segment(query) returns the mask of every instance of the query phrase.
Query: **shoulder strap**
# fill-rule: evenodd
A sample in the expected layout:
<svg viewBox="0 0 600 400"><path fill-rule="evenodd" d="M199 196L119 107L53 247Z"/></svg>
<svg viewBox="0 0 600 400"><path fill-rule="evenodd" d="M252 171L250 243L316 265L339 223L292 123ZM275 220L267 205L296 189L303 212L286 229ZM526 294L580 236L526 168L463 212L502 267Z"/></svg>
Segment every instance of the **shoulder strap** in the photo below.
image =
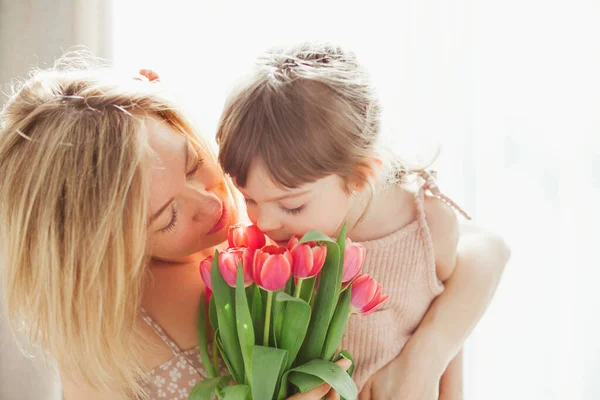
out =
<svg viewBox="0 0 600 400"><path fill-rule="evenodd" d="M172 351L176 355L182 354L182 351L177 345L155 321L148 315L146 311L142 308L140 311L141 316L146 323L150 326L159 337Z"/></svg>
<svg viewBox="0 0 600 400"><path fill-rule="evenodd" d="M436 173L433 171L428 171L424 170L419 172L419 175L425 182L422 187L424 190L428 190L431 194L433 196L445 203L458 212L465 218L471 221L471 217L459 206L451 199L440 191L435 178Z"/></svg>

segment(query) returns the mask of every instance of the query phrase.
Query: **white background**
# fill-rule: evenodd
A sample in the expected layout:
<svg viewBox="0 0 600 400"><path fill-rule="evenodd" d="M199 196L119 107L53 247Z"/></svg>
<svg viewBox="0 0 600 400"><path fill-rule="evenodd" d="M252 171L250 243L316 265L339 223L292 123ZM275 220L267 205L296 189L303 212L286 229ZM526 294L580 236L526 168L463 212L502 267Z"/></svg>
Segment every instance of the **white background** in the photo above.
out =
<svg viewBox="0 0 600 400"><path fill-rule="evenodd" d="M149 1L113 1L112 50L114 65L134 72L141 67L155 68L191 111L207 136L212 136L226 96L234 81L247 70L254 56L272 44L313 39L336 41L354 50L372 73L385 107L386 136L400 156L430 155L437 144L443 145L439 164L442 189L475 216L478 223L502 234L510 244L513 256L493 303L467 345L466 387L468 400L543 399L600 399L600 335L598 283L600 263L596 258L600 219L600 1L435 1L407 0L394 2L372 1Z"/></svg>

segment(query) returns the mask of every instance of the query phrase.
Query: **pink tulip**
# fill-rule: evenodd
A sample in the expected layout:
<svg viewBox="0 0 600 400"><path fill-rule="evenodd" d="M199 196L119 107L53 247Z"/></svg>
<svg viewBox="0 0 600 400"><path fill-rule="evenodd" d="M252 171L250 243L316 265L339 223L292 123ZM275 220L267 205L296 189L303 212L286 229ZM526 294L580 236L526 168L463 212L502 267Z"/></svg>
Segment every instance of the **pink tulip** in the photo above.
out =
<svg viewBox="0 0 600 400"><path fill-rule="evenodd" d="M286 248L273 245L268 245L256 251L254 258L254 280L258 286L268 291L275 291L284 288L291 274L292 257L290 253Z"/></svg>
<svg viewBox="0 0 600 400"><path fill-rule="evenodd" d="M255 225L249 225L237 224L229 227L228 234L229 248L237 248L246 247L254 250L262 248L266 243L266 239L264 233Z"/></svg>
<svg viewBox="0 0 600 400"><path fill-rule="evenodd" d="M212 291L211 274L212 266L214 258L214 256L209 256L201 262L199 267L202 280L204 281L206 287Z"/></svg>
<svg viewBox="0 0 600 400"><path fill-rule="evenodd" d="M252 274L252 261L254 253L254 250L247 248L231 248L219 253L218 258L220 271L223 278L229 286L234 287L236 286L236 280L239 262L242 261L242 266L244 277L244 285L248 286L253 283Z"/></svg>
<svg viewBox="0 0 600 400"><path fill-rule="evenodd" d="M365 274L361 274L356 277L352 283L351 304L353 311L363 315L367 315L377 310L381 304L385 302L390 297L387 295L382 295L382 288L373 278Z"/></svg>
<svg viewBox="0 0 600 400"><path fill-rule="evenodd" d="M360 271L364 263L365 259L365 249L363 245L357 242L353 242L349 239L346 239L346 245L345 249L343 270L342 283L350 282Z"/></svg>
<svg viewBox="0 0 600 400"><path fill-rule="evenodd" d="M205 296L205 300L206 310L208 311L210 301L213 293L211 289L207 287L205 290L204 294Z"/></svg>
<svg viewBox="0 0 600 400"><path fill-rule="evenodd" d="M288 249L290 250L292 258L292 273L295 278L302 279L310 278L318 274L321 270L324 264L327 252L327 248L325 244L318 245L316 242L298 243L298 238L295 236L290 239L288 243Z"/></svg>
<svg viewBox="0 0 600 400"><path fill-rule="evenodd" d="M287 247L290 252L292 251L294 247L296 247L299 243L299 237L297 236L293 236L289 239ZM311 242L306 242L303 244L308 244L312 247L314 247L316 245L316 241L309 241Z"/></svg>

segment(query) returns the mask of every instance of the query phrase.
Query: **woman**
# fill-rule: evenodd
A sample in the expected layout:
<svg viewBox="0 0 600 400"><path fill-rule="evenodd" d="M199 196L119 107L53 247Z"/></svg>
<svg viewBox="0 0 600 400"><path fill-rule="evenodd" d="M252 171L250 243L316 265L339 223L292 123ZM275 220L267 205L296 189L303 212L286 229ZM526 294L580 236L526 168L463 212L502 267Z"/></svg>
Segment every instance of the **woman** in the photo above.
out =
<svg viewBox="0 0 600 400"><path fill-rule="evenodd" d="M7 103L0 117L0 248L3 282L9 316L14 328L26 331L29 339L58 361L65 399L166 398L186 398L190 388L206 376L198 357L195 323L199 297L204 290L197 264L225 240L228 227L237 220L238 212L231 186L218 167L209 147L175 105L161 95L159 85L111 76L109 70L97 67L76 57L64 57L53 70L35 72ZM428 359L414 364L418 348L440 333L435 314L435 305L421 335L415 334L413 350L406 352L410 373L398 378L411 383L404 398L434 398L432 393L440 378L429 372ZM481 275L481 296L491 296L506 260L504 244L495 237L482 236L487 247L477 249L493 260ZM440 344L439 359L452 359L468 332L464 330L447 336L452 339ZM292 397L297 400L320 399L329 388L321 387L305 394ZM440 301L440 307L452 307L448 302ZM477 309L475 319L484 311Z"/></svg>

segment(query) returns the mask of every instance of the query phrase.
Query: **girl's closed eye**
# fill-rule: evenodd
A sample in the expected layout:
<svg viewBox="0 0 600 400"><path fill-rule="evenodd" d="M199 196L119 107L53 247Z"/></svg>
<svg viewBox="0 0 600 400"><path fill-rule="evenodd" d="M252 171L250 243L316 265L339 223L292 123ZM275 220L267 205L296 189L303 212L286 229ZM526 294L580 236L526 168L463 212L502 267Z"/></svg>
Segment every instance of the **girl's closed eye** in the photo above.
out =
<svg viewBox="0 0 600 400"><path fill-rule="evenodd" d="M280 206L280 209L285 212L292 215L295 215L299 213L304 209L305 205L301 205L301 206L294 208L289 208L282 206Z"/></svg>

